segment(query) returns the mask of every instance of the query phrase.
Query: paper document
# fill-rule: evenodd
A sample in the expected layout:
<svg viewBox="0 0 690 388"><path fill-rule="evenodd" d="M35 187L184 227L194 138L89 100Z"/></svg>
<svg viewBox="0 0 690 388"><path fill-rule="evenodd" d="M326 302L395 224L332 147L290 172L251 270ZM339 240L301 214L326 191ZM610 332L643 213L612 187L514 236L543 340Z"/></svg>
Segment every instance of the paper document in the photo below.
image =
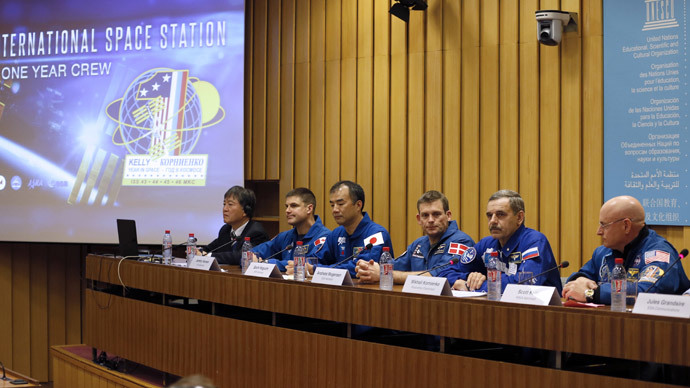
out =
<svg viewBox="0 0 690 388"><path fill-rule="evenodd" d="M471 297L478 297L485 296L487 293L483 291L466 291L452 290L453 296L456 297L464 298Z"/></svg>

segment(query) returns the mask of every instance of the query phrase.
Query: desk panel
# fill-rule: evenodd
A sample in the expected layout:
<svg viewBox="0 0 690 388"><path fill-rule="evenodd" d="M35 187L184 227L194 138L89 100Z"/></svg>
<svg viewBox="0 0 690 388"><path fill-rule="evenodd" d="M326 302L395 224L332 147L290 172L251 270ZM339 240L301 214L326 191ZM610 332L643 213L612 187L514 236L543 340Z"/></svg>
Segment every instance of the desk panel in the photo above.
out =
<svg viewBox="0 0 690 388"><path fill-rule="evenodd" d="M690 322L686 320L616 313L600 310L516 305L483 300L424 296L382 291L368 287L336 287L282 280L250 278L236 273L209 272L94 256L87 256L86 279L127 286L143 290L275 313L462 339L525 347L686 366L690 365L688 354ZM334 386L374 384L389 373L396 383L406 387L413 382L429 385L430 381L460 381L471 376L472 381L483 386L493 379L502 379L514 386L516 381L535 379L557 383L580 381L597 385L613 383L618 379L493 361L359 341L201 313L105 293L88 289L85 298L84 340L87 344L167 372L182 375L203 371L217 381L238 382L260 381L268 384L322 386L324 381ZM309 373L283 382L303 360L312 360ZM391 360L391 370L381 366L383 359ZM505 377L507 367L512 371L509 379ZM371 376L354 371L372 371ZM401 367L394 360L405 360ZM633 380L623 380L628 387Z"/></svg>

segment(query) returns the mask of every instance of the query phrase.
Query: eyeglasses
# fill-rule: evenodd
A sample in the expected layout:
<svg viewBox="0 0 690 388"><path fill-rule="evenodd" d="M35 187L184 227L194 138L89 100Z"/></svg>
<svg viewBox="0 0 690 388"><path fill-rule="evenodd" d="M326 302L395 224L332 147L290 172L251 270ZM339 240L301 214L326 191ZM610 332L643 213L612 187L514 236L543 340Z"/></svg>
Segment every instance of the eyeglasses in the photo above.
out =
<svg viewBox="0 0 690 388"><path fill-rule="evenodd" d="M622 218L608 223L602 224L600 221L599 225L599 229L604 230L614 224L625 220L630 218L625 217L627 218ZM632 223L632 220L631 221Z"/></svg>

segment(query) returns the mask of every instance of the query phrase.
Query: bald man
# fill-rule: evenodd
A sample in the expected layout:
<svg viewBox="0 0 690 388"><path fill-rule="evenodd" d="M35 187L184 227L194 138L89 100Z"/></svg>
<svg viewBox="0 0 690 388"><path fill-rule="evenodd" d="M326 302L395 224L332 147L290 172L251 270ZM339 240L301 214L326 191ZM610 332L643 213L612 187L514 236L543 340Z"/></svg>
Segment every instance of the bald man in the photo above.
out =
<svg viewBox="0 0 690 388"><path fill-rule="evenodd" d="M595 249L591 259L577 272L570 276L564 288L563 297L578 301L611 304L610 274L614 266L614 258L623 258L625 270L636 269L639 273L638 292L646 292L649 287L666 272L670 272L648 292L672 294L679 294L690 287L690 283L680 262L669 268L671 263L678 257L678 253L670 243L646 226L644 209L636 198L629 196L619 196L611 199L604 204L600 210L598 234L602 237L603 245Z"/></svg>

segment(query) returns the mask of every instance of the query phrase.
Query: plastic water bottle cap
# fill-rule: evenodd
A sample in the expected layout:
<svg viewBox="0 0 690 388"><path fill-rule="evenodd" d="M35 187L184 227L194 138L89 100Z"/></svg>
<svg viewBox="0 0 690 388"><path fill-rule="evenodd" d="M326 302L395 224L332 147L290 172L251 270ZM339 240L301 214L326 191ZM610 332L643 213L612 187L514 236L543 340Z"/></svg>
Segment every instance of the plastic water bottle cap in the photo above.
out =
<svg viewBox="0 0 690 388"><path fill-rule="evenodd" d="M296 242L297 246L302 246L303 244L303 242L302 241L298 241Z"/></svg>
<svg viewBox="0 0 690 388"><path fill-rule="evenodd" d="M170 234L170 230L165 230L165 234Z"/></svg>
<svg viewBox="0 0 690 388"><path fill-rule="evenodd" d="M194 237L194 233L189 233L189 237Z"/></svg>
<svg viewBox="0 0 690 388"><path fill-rule="evenodd" d="M615 260L615 264L623 264L624 261L623 258L616 258Z"/></svg>
<svg viewBox="0 0 690 388"><path fill-rule="evenodd" d="M496 257L498 256L498 252L496 251L494 251L490 253L491 258L492 257Z"/></svg>
<svg viewBox="0 0 690 388"><path fill-rule="evenodd" d="M250 237L245 237L244 240L246 241L250 241Z"/></svg>
<svg viewBox="0 0 690 388"><path fill-rule="evenodd" d="M385 252L389 252L390 250L390 248L388 247L383 247L383 251Z"/></svg>

